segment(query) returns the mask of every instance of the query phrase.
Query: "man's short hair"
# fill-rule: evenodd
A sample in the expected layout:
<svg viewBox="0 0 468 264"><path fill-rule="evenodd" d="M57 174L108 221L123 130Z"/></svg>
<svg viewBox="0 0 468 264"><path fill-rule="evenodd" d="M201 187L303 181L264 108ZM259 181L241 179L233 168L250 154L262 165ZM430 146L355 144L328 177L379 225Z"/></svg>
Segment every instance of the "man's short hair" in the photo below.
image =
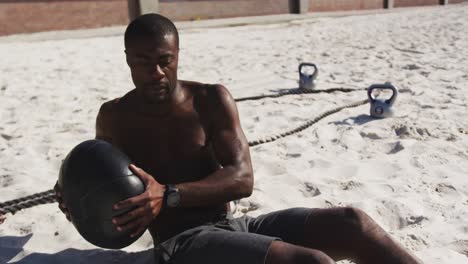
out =
<svg viewBox="0 0 468 264"><path fill-rule="evenodd" d="M161 39L167 35L174 35L177 47L179 46L179 37L177 29L173 22L167 18L161 15L152 13L153 14L148 14L142 15L133 20L128 26L125 32L124 40L125 42L125 49L133 41L140 39L149 37L157 39Z"/></svg>

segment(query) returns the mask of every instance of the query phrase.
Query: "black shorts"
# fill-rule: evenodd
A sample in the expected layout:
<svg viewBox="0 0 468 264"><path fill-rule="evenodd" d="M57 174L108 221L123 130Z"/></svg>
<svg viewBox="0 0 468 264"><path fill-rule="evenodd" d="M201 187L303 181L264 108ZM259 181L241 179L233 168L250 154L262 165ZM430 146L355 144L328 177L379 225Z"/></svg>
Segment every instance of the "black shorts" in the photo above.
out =
<svg viewBox="0 0 468 264"><path fill-rule="evenodd" d="M272 241L279 240L293 244L302 244L303 240L305 223L313 210L306 208L295 208L269 213L255 218L246 216L232 219L226 219L216 223L199 226L185 231L155 246L155 256L157 264L217 264L221 263L226 264L263 264Z"/></svg>

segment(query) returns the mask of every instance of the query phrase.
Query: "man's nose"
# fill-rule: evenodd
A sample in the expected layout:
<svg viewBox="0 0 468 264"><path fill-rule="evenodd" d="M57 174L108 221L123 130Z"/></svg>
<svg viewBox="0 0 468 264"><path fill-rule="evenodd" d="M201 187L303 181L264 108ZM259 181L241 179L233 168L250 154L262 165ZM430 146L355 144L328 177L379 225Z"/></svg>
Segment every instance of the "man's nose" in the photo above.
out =
<svg viewBox="0 0 468 264"><path fill-rule="evenodd" d="M159 65L157 65L153 68L152 73L152 77L157 80L159 80L163 78L164 76L165 78L165 73L164 73Z"/></svg>

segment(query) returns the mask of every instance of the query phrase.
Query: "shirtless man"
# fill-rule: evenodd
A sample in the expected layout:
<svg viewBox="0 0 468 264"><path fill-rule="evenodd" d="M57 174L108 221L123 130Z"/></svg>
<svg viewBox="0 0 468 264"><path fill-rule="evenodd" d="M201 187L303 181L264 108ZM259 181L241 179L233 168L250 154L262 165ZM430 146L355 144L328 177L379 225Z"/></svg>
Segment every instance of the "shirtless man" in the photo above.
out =
<svg viewBox="0 0 468 264"><path fill-rule="evenodd" d="M241 127L235 102L225 86L178 80L177 73L178 65L179 41L177 29L169 19L155 14L148 14L137 18L128 27L125 34L125 51L132 78L136 88L122 97L103 104L98 114L96 126L96 138L108 141L126 153L138 165L130 168L142 178L147 187L145 193L116 204L115 209L137 207L125 215L113 220L117 230L132 230L134 236L148 229L155 241L156 259L157 263L205 263L242 264L332 263L336 260L347 258L359 263L419 263L416 259L399 245L368 216L359 209L351 208L316 209L296 208L274 212L255 218L245 216L238 218L227 217L227 204L231 201L250 196L253 189L253 173L248 143ZM63 203L60 208L66 213Z"/></svg>

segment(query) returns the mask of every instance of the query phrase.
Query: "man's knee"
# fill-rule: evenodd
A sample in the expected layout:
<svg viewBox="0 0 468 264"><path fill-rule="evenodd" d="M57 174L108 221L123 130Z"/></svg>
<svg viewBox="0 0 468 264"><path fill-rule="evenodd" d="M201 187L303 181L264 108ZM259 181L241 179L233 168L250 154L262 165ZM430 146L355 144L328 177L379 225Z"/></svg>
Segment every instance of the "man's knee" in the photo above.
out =
<svg viewBox="0 0 468 264"><path fill-rule="evenodd" d="M358 208L350 207L346 207L342 209L345 210L345 215L346 221L350 222L355 231L356 232L360 234L368 234L374 232L378 230L381 230L376 222L367 214L362 210Z"/></svg>
<svg viewBox="0 0 468 264"><path fill-rule="evenodd" d="M351 225L355 231L360 232L364 230L366 225L369 221L369 217L363 210L353 207L344 207L343 209L342 207L343 213L343 220L347 223Z"/></svg>
<svg viewBox="0 0 468 264"><path fill-rule="evenodd" d="M327 222L336 224L336 228L342 228L346 230L354 231L352 232L360 233L364 231L369 224L373 223L373 220L362 210L358 208L352 207L341 207L337 208L329 209L324 209L324 220L328 218Z"/></svg>
<svg viewBox="0 0 468 264"><path fill-rule="evenodd" d="M294 245L279 241L274 241L271 245L266 258L266 264L274 264L278 263L285 264L314 264L312 263L321 264L330 264L335 263L329 256L322 252L318 250L310 249Z"/></svg>
<svg viewBox="0 0 468 264"><path fill-rule="evenodd" d="M365 234L375 229L377 225L363 210L353 207L337 207L339 208L323 209L314 209L314 213L310 217L308 221L309 229L311 235L322 234L322 235L329 234L338 233L345 237L356 239L361 238Z"/></svg>

